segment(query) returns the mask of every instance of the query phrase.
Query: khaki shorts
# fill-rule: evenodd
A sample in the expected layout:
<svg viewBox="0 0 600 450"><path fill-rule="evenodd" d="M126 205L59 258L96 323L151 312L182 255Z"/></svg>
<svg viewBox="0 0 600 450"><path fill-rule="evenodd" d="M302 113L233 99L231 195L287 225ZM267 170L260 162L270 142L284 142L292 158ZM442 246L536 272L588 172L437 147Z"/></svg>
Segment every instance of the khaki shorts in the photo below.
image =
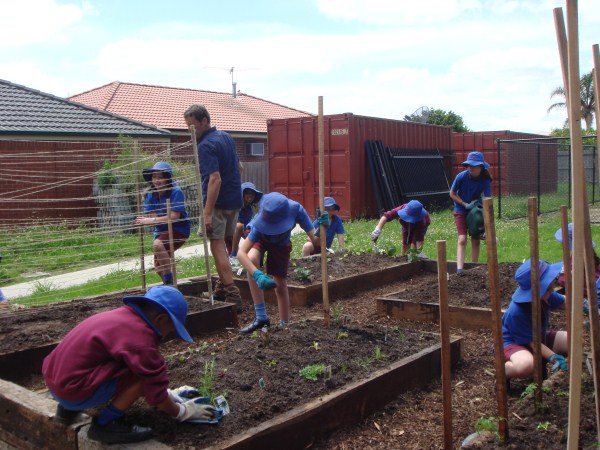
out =
<svg viewBox="0 0 600 450"><path fill-rule="evenodd" d="M212 232L207 234L210 240L222 240L228 237L232 237L235 231L239 212L239 209L231 210L214 209L212 216Z"/></svg>

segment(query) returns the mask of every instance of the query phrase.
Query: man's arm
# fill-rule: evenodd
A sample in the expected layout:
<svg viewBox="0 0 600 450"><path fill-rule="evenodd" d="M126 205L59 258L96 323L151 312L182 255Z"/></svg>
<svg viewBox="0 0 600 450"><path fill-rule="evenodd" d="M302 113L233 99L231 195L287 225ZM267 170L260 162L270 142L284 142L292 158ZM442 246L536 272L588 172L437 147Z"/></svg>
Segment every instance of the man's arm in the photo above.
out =
<svg viewBox="0 0 600 450"><path fill-rule="evenodd" d="M212 215L216 201L218 197L220 191L221 183L221 178L220 173L217 171L210 174L207 189L207 195L206 202L204 206L204 219L206 227L207 233L212 232Z"/></svg>

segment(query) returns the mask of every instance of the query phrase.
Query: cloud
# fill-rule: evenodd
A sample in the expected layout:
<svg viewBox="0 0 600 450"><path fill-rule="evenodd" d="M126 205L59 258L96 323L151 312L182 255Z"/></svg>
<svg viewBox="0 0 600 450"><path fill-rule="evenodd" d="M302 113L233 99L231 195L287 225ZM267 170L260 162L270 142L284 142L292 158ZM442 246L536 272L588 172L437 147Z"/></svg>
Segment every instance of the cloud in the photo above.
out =
<svg viewBox="0 0 600 450"><path fill-rule="evenodd" d="M84 13L82 7L71 4L59 4L52 0L28 0L26 1L9 1L3 2L0 17L0 48L17 47L43 42L51 38L83 18ZM89 9L84 3L83 8Z"/></svg>

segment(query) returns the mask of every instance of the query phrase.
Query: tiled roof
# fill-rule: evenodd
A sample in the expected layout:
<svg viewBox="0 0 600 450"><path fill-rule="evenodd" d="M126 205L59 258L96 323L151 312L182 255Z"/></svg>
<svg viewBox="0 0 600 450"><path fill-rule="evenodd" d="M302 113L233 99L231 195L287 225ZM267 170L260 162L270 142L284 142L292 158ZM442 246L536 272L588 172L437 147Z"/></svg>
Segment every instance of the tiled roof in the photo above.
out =
<svg viewBox="0 0 600 450"><path fill-rule="evenodd" d="M243 132L267 132L267 119L279 119L312 116L308 113L244 94L239 94L234 98L231 93L226 93L119 82L115 82L71 97L69 99L162 128L172 130L188 130L182 114L192 104L204 104L211 115L211 124L224 131Z"/></svg>
<svg viewBox="0 0 600 450"><path fill-rule="evenodd" d="M170 137L171 133L143 123L84 105L3 80L0 80L0 134L64 134L117 136L121 134L132 136L157 136Z"/></svg>

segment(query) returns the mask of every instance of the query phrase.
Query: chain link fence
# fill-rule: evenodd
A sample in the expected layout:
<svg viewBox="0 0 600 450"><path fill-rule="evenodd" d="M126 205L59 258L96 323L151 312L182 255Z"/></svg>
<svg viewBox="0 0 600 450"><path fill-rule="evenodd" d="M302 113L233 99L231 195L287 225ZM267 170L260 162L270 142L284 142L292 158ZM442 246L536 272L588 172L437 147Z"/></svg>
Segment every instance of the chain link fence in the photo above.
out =
<svg viewBox="0 0 600 450"><path fill-rule="evenodd" d="M541 214L560 210L561 205L571 206L571 147L569 138L554 137L550 138L497 140L498 176L497 185L498 219L513 219L527 217L527 202L529 197L537 197L538 212ZM583 155L588 203L592 204L598 202L597 173L597 148L595 136L584 138Z"/></svg>

